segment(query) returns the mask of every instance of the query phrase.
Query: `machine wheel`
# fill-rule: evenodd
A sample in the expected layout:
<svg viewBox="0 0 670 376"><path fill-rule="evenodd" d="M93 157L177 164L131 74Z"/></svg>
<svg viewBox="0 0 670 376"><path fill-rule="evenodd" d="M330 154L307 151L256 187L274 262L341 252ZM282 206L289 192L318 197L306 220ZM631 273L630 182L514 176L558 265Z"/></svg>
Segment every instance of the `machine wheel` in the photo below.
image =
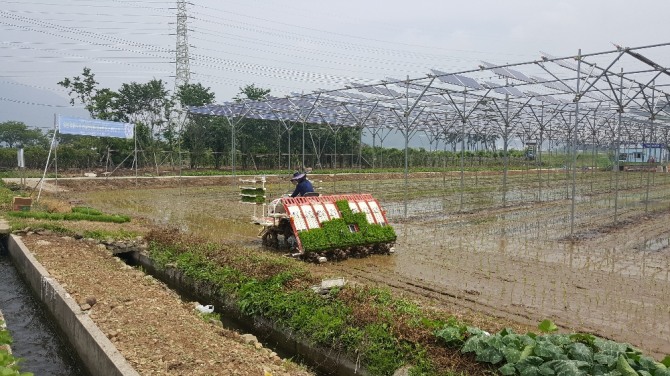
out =
<svg viewBox="0 0 670 376"><path fill-rule="evenodd" d="M278 231L277 227L271 226L273 227L266 227L262 234L262 244L265 246L277 249L279 248Z"/></svg>

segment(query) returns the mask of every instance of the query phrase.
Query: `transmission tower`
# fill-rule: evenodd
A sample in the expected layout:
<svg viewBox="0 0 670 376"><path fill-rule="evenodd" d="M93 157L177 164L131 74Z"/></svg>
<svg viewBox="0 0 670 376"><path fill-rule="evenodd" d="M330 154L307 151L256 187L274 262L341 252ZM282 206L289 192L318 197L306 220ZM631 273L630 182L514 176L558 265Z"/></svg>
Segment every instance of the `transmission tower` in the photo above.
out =
<svg viewBox="0 0 670 376"><path fill-rule="evenodd" d="M187 18L186 0L177 0L177 20L176 43L176 65L175 88L175 93L179 86L189 83L190 76L189 53L189 49L187 33Z"/></svg>

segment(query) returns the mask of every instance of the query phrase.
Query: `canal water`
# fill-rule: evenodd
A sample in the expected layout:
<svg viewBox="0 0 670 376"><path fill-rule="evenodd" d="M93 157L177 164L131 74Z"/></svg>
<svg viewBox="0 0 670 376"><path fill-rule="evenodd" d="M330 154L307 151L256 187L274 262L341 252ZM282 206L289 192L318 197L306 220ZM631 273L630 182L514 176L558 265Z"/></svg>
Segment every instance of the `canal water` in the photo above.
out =
<svg viewBox="0 0 670 376"><path fill-rule="evenodd" d="M39 302L32 296L29 288L21 278L8 257L2 254L2 249L0 244L0 309L3 313L8 330L13 338L12 351L15 356L24 360L19 364L22 372L31 372L37 375L62 376L84 376L88 374L78 362L75 354L50 318L44 311Z"/></svg>

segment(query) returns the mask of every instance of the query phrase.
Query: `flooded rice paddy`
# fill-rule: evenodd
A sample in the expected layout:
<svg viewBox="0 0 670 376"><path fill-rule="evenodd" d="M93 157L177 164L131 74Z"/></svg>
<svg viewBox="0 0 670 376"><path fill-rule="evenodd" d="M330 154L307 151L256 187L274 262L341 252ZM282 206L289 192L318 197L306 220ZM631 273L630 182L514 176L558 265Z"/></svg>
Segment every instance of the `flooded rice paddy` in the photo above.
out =
<svg viewBox="0 0 670 376"><path fill-rule="evenodd" d="M417 174L408 179L372 174L311 176L321 194L368 192L379 200L399 235L395 254L314 266L319 272L386 286L410 295L418 296L446 310L472 310L531 324L549 318L566 330L591 332L611 339L630 343L658 357L670 351L670 173L580 171L575 174L574 201L571 172L563 170L510 172L506 178L499 172ZM231 179L217 186L203 186L187 183L177 188L115 190L69 194L103 210L144 217L158 224L170 225L216 240L232 241L247 245L261 246L256 236L260 229L249 223L255 206L238 203L238 181ZM268 197L276 197L291 190L290 183L268 184Z"/></svg>

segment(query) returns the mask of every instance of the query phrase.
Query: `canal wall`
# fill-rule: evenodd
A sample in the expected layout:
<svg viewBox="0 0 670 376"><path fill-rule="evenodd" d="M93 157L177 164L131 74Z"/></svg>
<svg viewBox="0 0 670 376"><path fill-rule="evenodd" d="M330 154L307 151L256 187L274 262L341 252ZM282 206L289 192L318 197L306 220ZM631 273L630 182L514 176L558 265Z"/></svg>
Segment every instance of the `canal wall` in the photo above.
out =
<svg viewBox="0 0 670 376"><path fill-rule="evenodd" d="M73 299L35 258L23 243L20 238L14 235L0 234L5 247L17 270L23 277L38 299L48 311L67 338L68 341L75 350L89 372L94 375L107 376L139 376L117 349Z"/></svg>

